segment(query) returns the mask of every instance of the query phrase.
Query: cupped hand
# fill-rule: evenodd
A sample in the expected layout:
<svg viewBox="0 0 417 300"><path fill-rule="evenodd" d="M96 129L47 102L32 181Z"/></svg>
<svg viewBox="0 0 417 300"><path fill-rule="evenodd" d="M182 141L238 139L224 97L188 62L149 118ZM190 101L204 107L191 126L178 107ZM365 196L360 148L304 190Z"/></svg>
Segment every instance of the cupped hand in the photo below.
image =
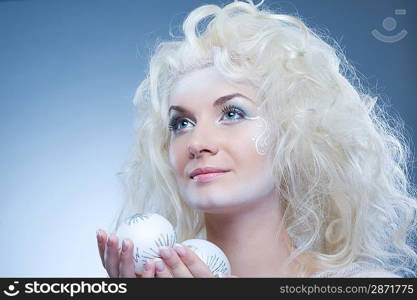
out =
<svg viewBox="0 0 417 300"><path fill-rule="evenodd" d="M208 267L191 249L184 245L176 244L174 248L166 247L160 247L159 252L161 259L156 261L155 271L156 277L163 278L211 278L215 277Z"/></svg>
<svg viewBox="0 0 417 300"><path fill-rule="evenodd" d="M109 276L113 278L133 278L137 277L144 278L150 278L154 277L155 269L155 262L149 261L145 266L144 271L141 275L135 274L135 267L133 259L133 243L130 239L123 240L121 249L119 249L119 242L116 234L110 234L109 237L104 230L100 229L97 232L97 240L99 252L103 266L106 270Z"/></svg>
<svg viewBox="0 0 417 300"><path fill-rule="evenodd" d="M130 239L123 240L121 249L119 249L119 243L117 235L113 233L108 236L104 230L99 229L97 232L97 239L99 252L103 266L110 277L126 277L133 278L137 277L144 278L151 278L155 277L160 278L211 278L215 277L208 267L191 249L184 245L176 244L174 248L166 247L160 248L160 257L149 261L145 264L143 273L139 275L135 273L135 267L133 259L133 243Z"/></svg>

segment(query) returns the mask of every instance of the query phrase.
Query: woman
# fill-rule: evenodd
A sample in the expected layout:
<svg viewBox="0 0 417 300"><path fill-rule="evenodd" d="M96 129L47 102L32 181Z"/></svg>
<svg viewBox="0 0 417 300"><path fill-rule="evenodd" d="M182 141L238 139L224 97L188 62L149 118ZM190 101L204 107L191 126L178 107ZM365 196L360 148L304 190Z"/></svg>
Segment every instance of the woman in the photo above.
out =
<svg viewBox="0 0 417 300"><path fill-rule="evenodd" d="M130 162L124 172L127 190L126 201L115 227L126 217L137 212L156 212L166 217L175 227L178 239L205 238L219 246L230 260L233 275L239 277L390 277L414 274L410 268L417 260L417 255L406 242L407 235L416 227L415 213L417 205L406 174L407 145L403 143L401 132L389 126L384 119L384 112L375 105L376 100L361 91L353 69L339 51L327 43L295 17L268 12L251 3L236 1L222 8L214 5L202 6L191 12L183 24L185 38L160 44L150 63L149 75L139 86L134 102L138 110L137 142ZM161 259L148 262L141 277L212 277L211 272L188 247L178 245L177 249L161 248ZM131 241L124 241L122 249L118 249L118 236L98 230L99 251L104 265L110 277L135 277Z"/></svg>

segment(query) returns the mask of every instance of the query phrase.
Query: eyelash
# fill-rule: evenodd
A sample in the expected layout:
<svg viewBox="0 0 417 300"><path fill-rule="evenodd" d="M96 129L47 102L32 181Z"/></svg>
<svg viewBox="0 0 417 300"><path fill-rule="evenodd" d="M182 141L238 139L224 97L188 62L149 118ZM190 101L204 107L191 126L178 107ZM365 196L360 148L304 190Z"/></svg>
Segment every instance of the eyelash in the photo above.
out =
<svg viewBox="0 0 417 300"><path fill-rule="evenodd" d="M238 114L241 118L245 118L246 114L243 110L238 107L234 105L228 105L224 107L223 107L221 111L222 111L223 115L225 115L231 112ZM170 131L173 131L174 133L180 129L177 129L178 123L179 125L178 121L182 120L186 120L187 119L181 116L173 116L170 121L168 126Z"/></svg>

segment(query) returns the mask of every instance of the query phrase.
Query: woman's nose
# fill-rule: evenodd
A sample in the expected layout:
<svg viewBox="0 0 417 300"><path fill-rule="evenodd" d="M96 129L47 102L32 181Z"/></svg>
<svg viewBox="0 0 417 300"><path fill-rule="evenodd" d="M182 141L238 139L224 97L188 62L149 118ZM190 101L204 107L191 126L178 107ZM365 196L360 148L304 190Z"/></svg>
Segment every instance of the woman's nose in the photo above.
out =
<svg viewBox="0 0 417 300"><path fill-rule="evenodd" d="M205 155L213 155L217 154L218 150L216 135L214 131L206 127L200 126L196 126L194 129L187 147L187 150L189 154L189 158L191 159L195 158L199 158Z"/></svg>

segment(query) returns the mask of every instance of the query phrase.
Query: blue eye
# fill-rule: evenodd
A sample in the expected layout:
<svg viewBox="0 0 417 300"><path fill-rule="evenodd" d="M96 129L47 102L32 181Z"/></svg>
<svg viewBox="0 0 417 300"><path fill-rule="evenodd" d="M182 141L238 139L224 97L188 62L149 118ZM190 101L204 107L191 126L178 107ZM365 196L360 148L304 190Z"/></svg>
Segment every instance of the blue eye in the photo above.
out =
<svg viewBox="0 0 417 300"><path fill-rule="evenodd" d="M170 119L168 127L170 131L174 132L174 134L176 134L182 131L182 130L195 125L191 120L183 116L174 116ZM232 105L228 105L222 109L223 117L222 115L222 120L226 120L233 121L243 119L246 117L246 113L243 110L236 106Z"/></svg>
<svg viewBox="0 0 417 300"><path fill-rule="evenodd" d="M188 127L191 123L188 119L178 116L174 116L170 121L168 127L170 128L168 129L172 131L175 133L178 131Z"/></svg>
<svg viewBox="0 0 417 300"><path fill-rule="evenodd" d="M236 120L245 118L246 114L245 112L238 107L233 105L230 105L223 108L222 111L227 120Z"/></svg>

